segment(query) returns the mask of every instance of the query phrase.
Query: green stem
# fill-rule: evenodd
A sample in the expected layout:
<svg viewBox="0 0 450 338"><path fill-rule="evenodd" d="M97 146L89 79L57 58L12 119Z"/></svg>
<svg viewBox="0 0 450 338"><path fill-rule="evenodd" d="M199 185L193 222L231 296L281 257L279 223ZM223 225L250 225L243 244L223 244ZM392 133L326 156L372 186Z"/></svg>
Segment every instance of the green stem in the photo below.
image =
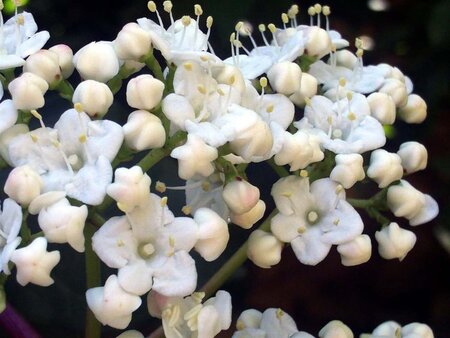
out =
<svg viewBox="0 0 450 338"><path fill-rule="evenodd" d="M286 169L285 167L281 166L279 166L275 163L274 158L269 159L267 162L275 172L276 173L277 173L279 177L285 177L290 175L290 174Z"/></svg>
<svg viewBox="0 0 450 338"><path fill-rule="evenodd" d="M165 83L163 73L161 67L159 63L154 56L152 52L145 60L145 63L150 70L152 71L156 78Z"/></svg>
<svg viewBox="0 0 450 338"><path fill-rule="evenodd" d="M22 209L23 211L23 215L22 222L20 230L20 236L22 239L24 241L22 242L27 244L31 242L31 238L32 238L30 229L29 228L27 224L28 211L26 209Z"/></svg>
<svg viewBox="0 0 450 338"><path fill-rule="evenodd" d="M231 257L208 281L201 289L201 291L205 292L207 298L211 297L223 284L247 259L248 239ZM272 218L279 211L275 209L257 229L267 231L270 229L270 222Z"/></svg>
<svg viewBox="0 0 450 338"><path fill-rule="evenodd" d="M85 229L86 245L85 259L86 277L86 285L88 289L99 286L101 283L101 276L100 274L101 270L100 261L95 253L92 248L92 237L97 229L95 226L90 223L86 223ZM100 338L101 332L101 324L95 317L91 310L88 307L86 310L86 315L85 338Z"/></svg>
<svg viewBox="0 0 450 338"><path fill-rule="evenodd" d="M357 208L366 209L372 206L373 204L373 200L371 199L359 199L347 198L346 201L350 203L353 207Z"/></svg>
<svg viewBox="0 0 450 338"><path fill-rule="evenodd" d="M61 97L71 102L72 102L72 98L73 96L74 90L72 86L66 79L62 79L56 86L55 88L58 92Z"/></svg>

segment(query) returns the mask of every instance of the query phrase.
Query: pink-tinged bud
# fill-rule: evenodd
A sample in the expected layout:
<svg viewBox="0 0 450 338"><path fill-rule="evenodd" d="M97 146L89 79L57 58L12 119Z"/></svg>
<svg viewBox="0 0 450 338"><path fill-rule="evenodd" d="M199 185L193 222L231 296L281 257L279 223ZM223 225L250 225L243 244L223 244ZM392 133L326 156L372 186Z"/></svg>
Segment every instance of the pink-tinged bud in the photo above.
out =
<svg viewBox="0 0 450 338"><path fill-rule="evenodd" d="M142 28L136 23L127 23L118 34L116 39L113 43L117 55L120 59L127 60L138 60L144 56L148 53L151 47L151 40L150 33L146 31Z"/></svg>
<svg viewBox="0 0 450 338"><path fill-rule="evenodd" d="M137 109L150 110L157 106L161 101L164 89L164 83L159 80L148 74L144 74L136 77L130 80L127 86L126 95L127 101L130 106Z"/></svg>
<svg viewBox="0 0 450 338"><path fill-rule="evenodd" d="M258 188L252 185L248 182L244 180L240 179L226 184L222 193L224 200L231 211L236 214L243 214L250 211L258 203L260 196L260 192Z"/></svg>
<svg viewBox="0 0 450 338"><path fill-rule="evenodd" d="M14 105L17 109L28 110L37 109L43 107L45 103L44 95L49 87L46 81L40 77L34 74L29 72L25 72L20 76L9 83L8 88L11 94Z"/></svg>
<svg viewBox="0 0 450 338"><path fill-rule="evenodd" d="M81 103L83 111L92 117L102 117L105 115L112 104L114 99L113 94L108 86L104 83L93 80L87 80L80 83L76 88L73 95L72 101L74 104Z"/></svg>
<svg viewBox="0 0 450 338"><path fill-rule="evenodd" d="M49 48L50 51L55 52L58 56L59 67L60 67L63 78L66 79L72 74L74 70L73 57L73 53L72 49L68 46L64 44L59 44Z"/></svg>
<svg viewBox="0 0 450 338"><path fill-rule="evenodd" d="M42 49L31 55L27 59L23 69L25 72L29 72L34 74L40 77L46 81L50 85L59 82L61 78L61 70L59 64L59 59L58 54L52 51Z"/></svg>
<svg viewBox="0 0 450 338"><path fill-rule="evenodd" d="M11 198L23 206L28 206L34 198L40 195L43 184L42 179L37 172L27 165L25 165L13 169L10 173L6 181L4 188L5 193Z"/></svg>

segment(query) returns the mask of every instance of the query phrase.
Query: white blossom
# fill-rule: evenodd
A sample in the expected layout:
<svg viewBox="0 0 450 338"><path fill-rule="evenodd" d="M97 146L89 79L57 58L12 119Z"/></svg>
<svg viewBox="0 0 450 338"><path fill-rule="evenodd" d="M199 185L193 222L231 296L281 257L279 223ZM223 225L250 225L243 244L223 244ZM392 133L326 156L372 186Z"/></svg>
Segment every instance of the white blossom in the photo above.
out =
<svg viewBox="0 0 450 338"><path fill-rule="evenodd" d="M0 271L9 276L10 272L8 265L11 256L21 242L21 237L18 237L22 222L22 211L20 206L12 199L5 199L3 203L3 207L0 213Z"/></svg>
<svg viewBox="0 0 450 338"><path fill-rule="evenodd" d="M16 109L12 100L7 99L0 102L0 117L1 115L0 124L0 134L7 130L8 128L12 127L16 123L18 115L17 109ZM0 94L0 98L1 100L1 96ZM0 86L1 88L1 83Z"/></svg>

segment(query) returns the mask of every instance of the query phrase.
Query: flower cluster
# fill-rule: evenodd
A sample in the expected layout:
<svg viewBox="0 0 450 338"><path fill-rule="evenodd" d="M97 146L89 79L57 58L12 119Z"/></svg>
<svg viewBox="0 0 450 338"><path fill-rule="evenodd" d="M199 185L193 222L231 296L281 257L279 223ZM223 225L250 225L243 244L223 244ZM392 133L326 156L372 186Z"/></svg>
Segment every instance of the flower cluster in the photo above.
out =
<svg viewBox="0 0 450 338"><path fill-rule="evenodd" d="M439 213L436 200L413 187L404 177L427 167L427 149L416 141L403 142L396 154L382 148L387 142L383 126L392 125L398 119L414 124L423 122L427 114L425 101L413 92L412 81L397 68L386 64L363 65L364 45L356 38L354 54L348 41L329 28L330 7L317 4L309 8L310 24L299 24L297 4L282 14L282 26L259 24L261 46L247 23L238 22L230 38L231 56L225 59L215 54L209 38L214 18L202 19L203 7L195 5L193 18L187 15L174 19L171 0L163 3L166 21L153 0L147 4L157 21L144 17L125 25L113 41L91 42L75 53L65 44L42 49L49 38L47 31L38 32L32 14L20 12L4 23L0 16L0 152L5 167L11 167L3 189L7 196L0 214L0 272L8 276L15 265L18 284L52 285L51 270L60 260L59 250L47 252L47 243L67 243L75 250L118 270L101 285L89 285L85 301L100 323L125 330L146 293L149 315L161 319L166 337L212 337L231 326L231 295L223 290L204 302L217 288L198 291L196 262L190 253L195 250L207 263L215 260L227 249L231 224L247 229L264 220L249 236L242 252L259 267L268 268L280 262L285 243L289 243L301 264L317 265L335 245L346 267L368 262L372 253L371 233L359 213L363 210L380 228L373 234L381 257L404 259L417 240L414 232L399 227L404 217L412 227L430 221ZM248 310L239 317L235 337L313 337L299 330L291 317L278 308L264 311ZM247 174L247 166L267 162L281 178L269 183L276 209L267 217L265 197ZM427 325L414 323L404 326L387 321L366 337L433 337ZM168 156L176 160L178 176L187 182L182 186L168 186L147 174L151 167ZM47 126L39 110L45 106L47 92L54 91L67 101L54 126ZM122 89L129 107L127 122L122 125L109 119L108 113ZM319 332L319 337L354 337L350 329L339 321L332 321ZM183 190L186 202L182 216L169 210L166 190ZM370 198L346 198L362 181L371 182L376 193ZM42 231L31 235L28 224L36 221ZM82 80L76 84L72 74L76 71ZM107 211L117 215L105 217Z"/></svg>

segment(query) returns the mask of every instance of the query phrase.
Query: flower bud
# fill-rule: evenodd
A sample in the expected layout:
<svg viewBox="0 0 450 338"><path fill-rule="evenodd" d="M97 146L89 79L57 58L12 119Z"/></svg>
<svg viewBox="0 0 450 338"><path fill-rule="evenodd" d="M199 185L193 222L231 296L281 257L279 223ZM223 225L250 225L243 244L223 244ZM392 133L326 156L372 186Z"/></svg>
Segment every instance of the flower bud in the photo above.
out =
<svg viewBox="0 0 450 338"><path fill-rule="evenodd" d="M198 233L198 239L194 249L207 261L212 261L218 258L225 249L228 243L229 238L228 225L216 212L208 208L198 208L194 215L194 220L198 225L199 228Z"/></svg>
<svg viewBox="0 0 450 338"><path fill-rule="evenodd" d="M259 328L260 326L261 321L262 317L262 313L259 311L255 309L249 309L244 311L243 311L238 318L236 324L236 328L239 330L243 330L246 328Z"/></svg>
<svg viewBox="0 0 450 338"><path fill-rule="evenodd" d="M414 338L418 337L423 338L434 338L434 336L433 332L429 326L425 324L414 322L416 323L411 323L404 326L401 330L401 337L408 338Z"/></svg>
<svg viewBox="0 0 450 338"><path fill-rule="evenodd" d="M256 230L249 236L248 243L247 257L256 265L262 268L268 268L279 263L281 259L281 252L283 247L283 243L270 233L265 232L261 230Z"/></svg>
<svg viewBox="0 0 450 338"><path fill-rule="evenodd" d="M427 115L427 104L420 96L415 94L412 94L407 97L407 103L399 109L399 117L403 120L408 123L417 124L422 123L425 119Z"/></svg>
<svg viewBox="0 0 450 338"><path fill-rule="evenodd" d="M81 103L83 109L89 116L94 117L102 117L105 115L112 104L114 99L113 94L108 86L104 83L93 80L85 80L78 85L75 90L73 96L72 101L74 104Z"/></svg>
<svg viewBox="0 0 450 338"><path fill-rule="evenodd" d="M14 105L16 109L27 110L37 109L43 107L45 103L44 95L49 87L46 81L40 77L34 74L29 72L25 72L20 76L9 83L8 88L11 94Z"/></svg>
<svg viewBox="0 0 450 338"><path fill-rule="evenodd" d="M349 327L347 326L342 322L337 320L334 320L330 322L319 331L319 337L322 338L352 338L354 337L353 333Z"/></svg>
<svg viewBox="0 0 450 338"><path fill-rule="evenodd" d="M114 182L107 187L106 192L110 196L116 201L118 206L122 211L127 213L132 211L136 207L145 204L150 193L151 178L145 173L142 170L139 166L134 166L131 168L119 168L115 170L115 175Z"/></svg>
<svg viewBox="0 0 450 338"><path fill-rule="evenodd" d="M73 60L75 67L83 79L90 79L105 83L119 73L119 61L112 45L112 43L104 41L100 42L92 42L79 50L74 56Z"/></svg>
<svg viewBox="0 0 450 338"><path fill-rule="evenodd" d="M393 321L387 321L377 326L372 333L372 336L379 337L394 337L399 335L401 330L401 327L397 322Z"/></svg>
<svg viewBox="0 0 450 338"><path fill-rule="evenodd" d="M373 151L371 155L369 168L367 170L367 176L369 177L378 183L379 188L383 188L387 186L393 182L398 180L402 178L403 174L403 168L401 165L401 160L400 156L394 153L390 153L383 149L378 149Z"/></svg>
<svg viewBox="0 0 450 338"><path fill-rule="evenodd" d="M391 78L390 78L385 81L383 85L379 90L379 92L387 94L392 97L393 100L396 106L397 107L401 107L405 105L407 101L407 97L408 97L406 85L401 81L397 79Z"/></svg>
<svg viewBox="0 0 450 338"><path fill-rule="evenodd" d="M230 218L231 222L245 229L249 229L250 228L263 217L265 212L266 206L263 200L259 200L255 206L247 212L242 214L237 214L231 213Z"/></svg>
<svg viewBox="0 0 450 338"><path fill-rule="evenodd" d="M144 110L138 110L131 113L128 118L127 122L123 127L125 141L128 147L134 150L139 151L155 148L160 148L164 145L166 137L165 131L161 121L158 117Z"/></svg>
<svg viewBox="0 0 450 338"><path fill-rule="evenodd" d="M381 257L385 259L391 259L398 258L400 261L404 259L407 254L414 246L416 241L416 237L414 233L408 230L403 229L399 227L397 223L393 222L381 230L375 233L375 237L378 243L378 251Z"/></svg>
<svg viewBox="0 0 450 338"><path fill-rule="evenodd" d="M305 46L305 54L312 56L317 56L321 57L329 53L331 49L332 42L327 31L323 29L316 26L311 26L306 33L307 39Z"/></svg>
<svg viewBox="0 0 450 338"><path fill-rule="evenodd" d="M59 82L61 78L61 70L59 64L59 58L57 53L50 50L41 49L28 57L25 64L23 68L24 72L29 72L34 74L40 77L46 81L50 86L55 83Z"/></svg>
<svg viewBox="0 0 450 338"><path fill-rule="evenodd" d="M378 120L382 124L387 124L391 125L395 122L396 114L396 108L395 103L392 98L392 97L387 94L378 92L374 92L367 97L367 100L369 104L372 116Z"/></svg>
<svg viewBox="0 0 450 338"><path fill-rule="evenodd" d="M414 141L409 141L411 142L406 142L400 145L400 148L397 153L401 159L401 163L406 173L410 174L411 173L419 171L425 169L427 165L428 155L427 150L424 145Z"/></svg>
<svg viewBox="0 0 450 338"><path fill-rule="evenodd" d="M145 338L143 334L136 330L128 330L122 333L118 336L115 338Z"/></svg>
<svg viewBox="0 0 450 338"><path fill-rule="evenodd" d="M302 72L298 64L288 61L284 61L276 64L271 67L267 74L271 86L277 93L283 94L287 96L292 94L300 89L301 80Z"/></svg>
<svg viewBox="0 0 450 338"><path fill-rule="evenodd" d="M137 109L150 110L157 106L161 101L164 89L164 83L159 80L148 74L144 74L136 77L130 80L127 86L126 97L128 105L132 107Z"/></svg>
<svg viewBox="0 0 450 338"><path fill-rule="evenodd" d="M43 185L43 181L37 172L27 165L24 165L19 167L14 168L10 173L5 183L4 190L7 195L18 203L24 206L28 206L34 198L40 195Z"/></svg>
<svg viewBox="0 0 450 338"><path fill-rule="evenodd" d="M363 167L363 157L359 154L338 154L335 158L336 165L330 174L330 178L335 181L340 183L345 189L349 189L358 181L360 181L365 178L365 175Z"/></svg>
<svg viewBox="0 0 450 338"><path fill-rule="evenodd" d="M345 266L353 266L365 263L370 259L371 255L371 251L372 247L370 237L364 234L360 235L349 242L344 243L337 246L337 250L341 256L341 263Z"/></svg>
<svg viewBox="0 0 450 338"><path fill-rule="evenodd" d="M58 60L59 66L61 70L61 73L64 79L67 79L72 74L74 70L73 57L73 53L72 49L68 46L64 44L59 44L49 48L50 51L55 52L58 56Z"/></svg>
<svg viewBox="0 0 450 338"><path fill-rule="evenodd" d="M28 133L29 131L28 125L24 124L16 124L5 130L0 133L0 154L3 159L11 166L13 166L9 155L9 151L8 147L11 140L12 140L17 136ZM2 102L9 101L10 100L6 100ZM1 113L1 108L0 111Z"/></svg>
<svg viewBox="0 0 450 338"><path fill-rule="evenodd" d="M296 105L302 107L305 105L305 98L309 98L317 94L318 84L317 79L313 76L307 73L302 73L301 80L301 84L299 89L288 98Z"/></svg>
<svg viewBox="0 0 450 338"><path fill-rule="evenodd" d="M223 199L231 211L236 214L240 215L250 211L251 209L255 207L258 202L260 197L260 193L259 189L251 184L247 181L241 179L237 179L225 185L222 194Z"/></svg>
<svg viewBox="0 0 450 338"><path fill-rule="evenodd" d="M230 141L231 148L237 155L242 156L245 160L250 160L254 157L266 156L267 153L272 149L273 143L273 138L272 133L267 123L262 120L259 117L257 120L245 125L249 128L244 128L241 133L236 133L234 140ZM244 126L246 122L242 121ZM240 130L238 126L236 130Z"/></svg>
<svg viewBox="0 0 450 338"><path fill-rule="evenodd" d="M150 33L146 31L135 22L126 24L118 34L116 39L113 43L117 55L120 59L127 60L138 60L144 56L150 51L151 45L151 40Z"/></svg>
<svg viewBox="0 0 450 338"><path fill-rule="evenodd" d="M338 66L342 66L349 69L353 69L357 66L358 62L358 59L355 54L346 49L342 49L344 50L340 50L335 53L336 61L336 65Z"/></svg>

